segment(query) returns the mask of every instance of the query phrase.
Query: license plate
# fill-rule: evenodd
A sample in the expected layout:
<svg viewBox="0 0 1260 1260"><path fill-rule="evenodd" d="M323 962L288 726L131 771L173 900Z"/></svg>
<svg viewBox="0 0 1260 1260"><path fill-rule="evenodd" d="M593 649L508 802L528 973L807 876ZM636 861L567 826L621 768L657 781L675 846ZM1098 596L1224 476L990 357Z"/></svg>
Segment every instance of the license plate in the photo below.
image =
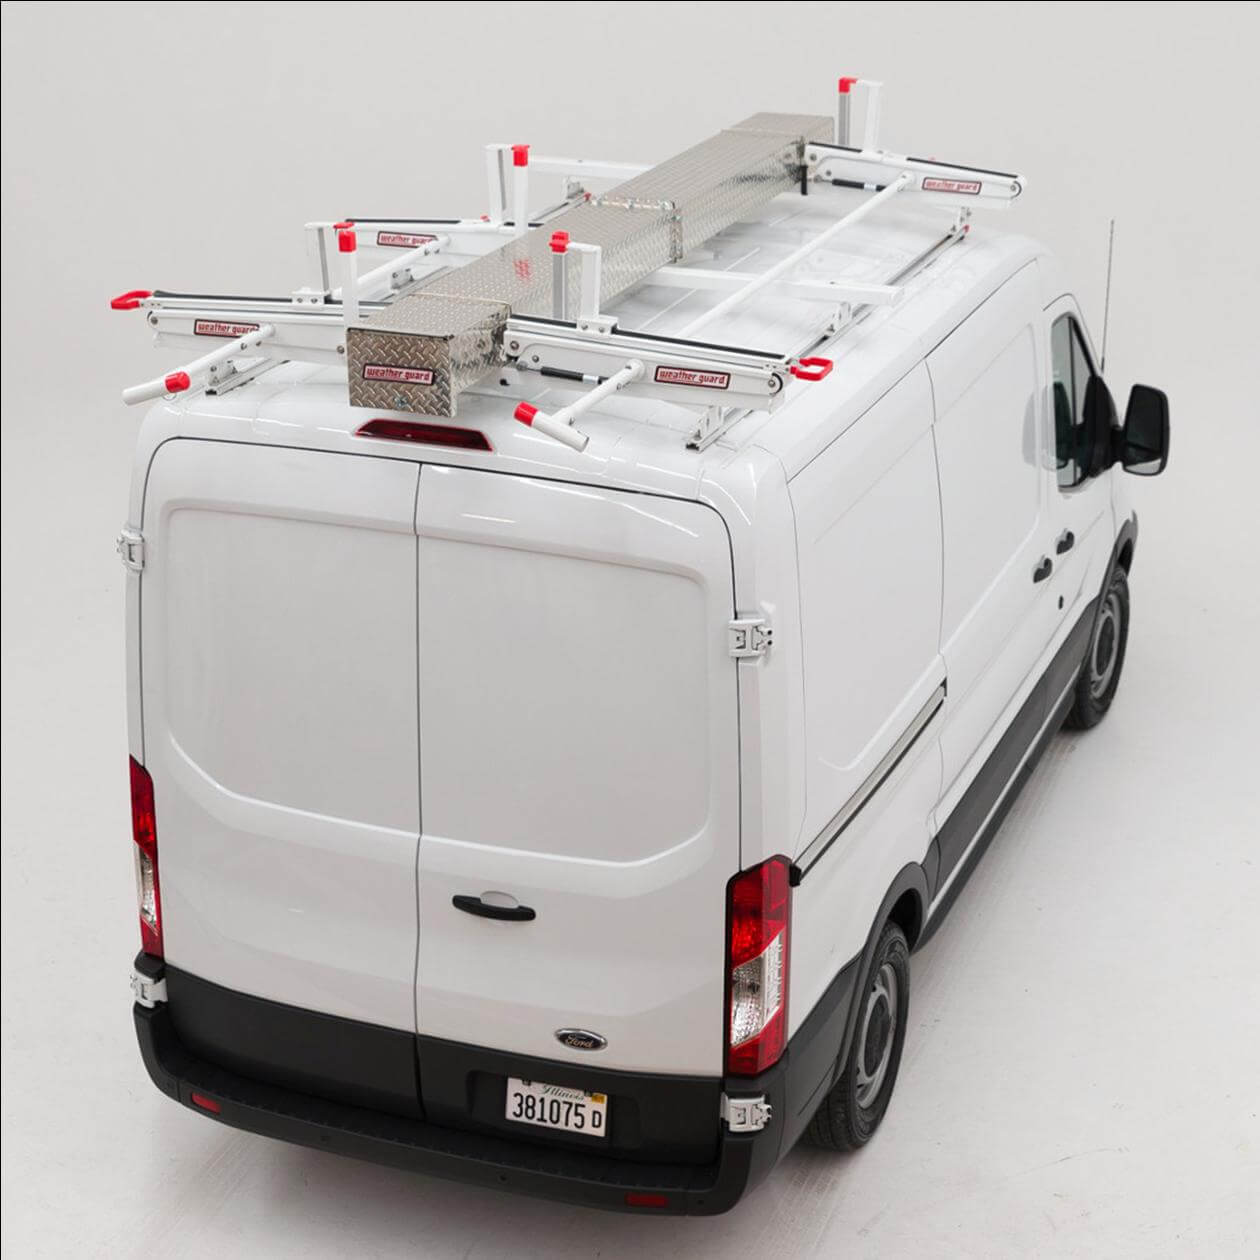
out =
<svg viewBox="0 0 1260 1260"><path fill-rule="evenodd" d="M508 1120L603 1138L607 1137L607 1095L600 1093L591 1093L577 1089L515 1078L507 1078L505 1115Z"/></svg>

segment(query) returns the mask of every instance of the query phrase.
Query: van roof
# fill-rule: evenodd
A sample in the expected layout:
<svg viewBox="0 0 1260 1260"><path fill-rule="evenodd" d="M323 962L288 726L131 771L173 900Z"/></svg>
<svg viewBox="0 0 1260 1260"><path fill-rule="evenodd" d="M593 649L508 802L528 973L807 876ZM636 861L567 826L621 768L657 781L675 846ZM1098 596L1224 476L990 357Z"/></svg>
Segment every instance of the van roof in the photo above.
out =
<svg viewBox="0 0 1260 1260"><path fill-rule="evenodd" d="M492 373L459 397L457 418L443 422L484 432L493 453L443 449L439 457L502 469L699 498L701 483L758 449L778 460L790 477L854 421L972 310L1016 271L1045 254L1041 246L1027 238L994 230L988 218L907 281L897 305L869 308L866 317L818 344L810 353L831 357L836 366L824 383L791 382L788 396L774 413L754 412L733 425L707 450L688 450L684 441L697 422L695 409L652 399L612 396L582 418L591 443L581 455L514 421L513 410L524 399L544 409L561 407L575 396L570 386ZM273 443L429 461L433 447L355 436L357 428L378 413L347 403L344 370L290 361L220 396L196 393L155 405L140 443L150 451L167 437L188 436ZM863 191L824 185L806 197L785 193L705 242L682 263L752 274L766 270L862 201ZM815 251L795 276L816 283L883 283L938 242L950 224L937 208L895 206L858 224L831 245ZM736 308L710 325L705 335L726 345L782 354L796 350L819 322L819 304L769 287L756 301ZM661 285L651 275L605 307L622 328L672 336L722 299L721 292Z"/></svg>

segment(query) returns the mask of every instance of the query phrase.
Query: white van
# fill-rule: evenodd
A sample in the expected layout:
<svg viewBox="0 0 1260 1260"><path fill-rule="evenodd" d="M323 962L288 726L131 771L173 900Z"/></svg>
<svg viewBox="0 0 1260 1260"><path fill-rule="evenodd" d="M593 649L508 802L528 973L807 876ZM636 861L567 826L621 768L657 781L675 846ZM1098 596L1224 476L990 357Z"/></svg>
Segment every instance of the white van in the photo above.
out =
<svg viewBox="0 0 1260 1260"><path fill-rule="evenodd" d="M1065 278L1041 245L969 223L968 202L1021 191L1020 177L896 156L836 133L830 119L762 114L650 170L548 159L493 145L488 220L352 220L311 226L312 283L279 300L132 291L114 305L144 310L160 341L205 351L140 393L165 395L142 424L125 531L131 782L143 949L135 964L135 1024L148 1073L171 1098L240 1129L466 1181L611 1208L702 1214L728 1210L803 1135L836 1150L862 1146L887 1110L907 1030L912 952L936 927L1059 725L1094 726L1112 705L1124 660L1136 526L1120 469L1152 475L1167 462L1167 399L1137 385L1119 427L1092 340ZM559 204L527 220L523 188L527 174L565 178Z"/></svg>

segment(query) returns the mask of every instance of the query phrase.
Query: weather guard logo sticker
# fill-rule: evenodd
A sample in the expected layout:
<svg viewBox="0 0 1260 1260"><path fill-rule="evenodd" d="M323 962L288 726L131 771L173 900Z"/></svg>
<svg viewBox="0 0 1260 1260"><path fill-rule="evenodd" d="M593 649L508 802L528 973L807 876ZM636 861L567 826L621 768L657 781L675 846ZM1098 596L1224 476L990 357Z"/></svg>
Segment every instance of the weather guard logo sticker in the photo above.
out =
<svg viewBox="0 0 1260 1260"><path fill-rule="evenodd" d="M690 386L713 389L728 389L730 382L730 374L722 372L713 372L675 367L660 366L655 369L654 379L656 383Z"/></svg>
<svg viewBox="0 0 1260 1260"><path fill-rule="evenodd" d="M435 240L436 236L425 234L412 234L393 231L379 231L376 236L376 245L384 247L409 248L417 248Z"/></svg>
<svg viewBox="0 0 1260 1260"><path fill-rule="evenodd" d="M979 195L982 187L980 181L959 180L934 177L924 177L921 186L924 191L970 195Z"/></svg>
<svg viewBox="0 0 1260 1260"><path fill-rule="evenodd" d="M431 385L435 379L432 370L384 365L368 364L363 367L362 376L363 380L396 383L402 383L418 385Z"/></svg>
<svg viewBox="0 0 1260 1260"><path fill-rule="evenodd" d="M257 330L260 325L252 323L240 323L212 320L199 319L194 321L193 335L226 338L236 338Z"/></svg>

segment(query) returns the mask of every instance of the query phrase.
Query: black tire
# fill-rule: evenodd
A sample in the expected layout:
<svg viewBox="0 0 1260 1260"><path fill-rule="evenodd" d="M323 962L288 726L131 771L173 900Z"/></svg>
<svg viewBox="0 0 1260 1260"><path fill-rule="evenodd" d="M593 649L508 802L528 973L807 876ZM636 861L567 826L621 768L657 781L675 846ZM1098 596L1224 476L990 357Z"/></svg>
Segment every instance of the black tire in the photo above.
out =
<svg viewBox="0 0 1260 1260"><path fill-rule="evenodd" d="M1065 722L1067 727L1082 730L1096 726L1108 712L1119 683L1126 651L1130 617L1130 599L1126 572L1117 565L1103 595L1085 659L1076 686L1073 704Z"/></svg>
<svg viewBox="0 0 1260 1260"><path fill-rule="evenodd" d="M895 1085L907 1026L910 987L909 948L905 935L897 925L889 922L883 929L871 962L858 991L859 1007L852 1045L840 1076L819 1107L806 1130L806 1138L816 1146L837 1151L855 1150L865 1144L877 1129L887 1109ZM876 1083L877 1064L883 1061L883 1048L890 1052ZM890 975L896 980L896 994L888 995L888 979ZM889 1027L881 1025L890 1011L896 1016Z"/></svg>

